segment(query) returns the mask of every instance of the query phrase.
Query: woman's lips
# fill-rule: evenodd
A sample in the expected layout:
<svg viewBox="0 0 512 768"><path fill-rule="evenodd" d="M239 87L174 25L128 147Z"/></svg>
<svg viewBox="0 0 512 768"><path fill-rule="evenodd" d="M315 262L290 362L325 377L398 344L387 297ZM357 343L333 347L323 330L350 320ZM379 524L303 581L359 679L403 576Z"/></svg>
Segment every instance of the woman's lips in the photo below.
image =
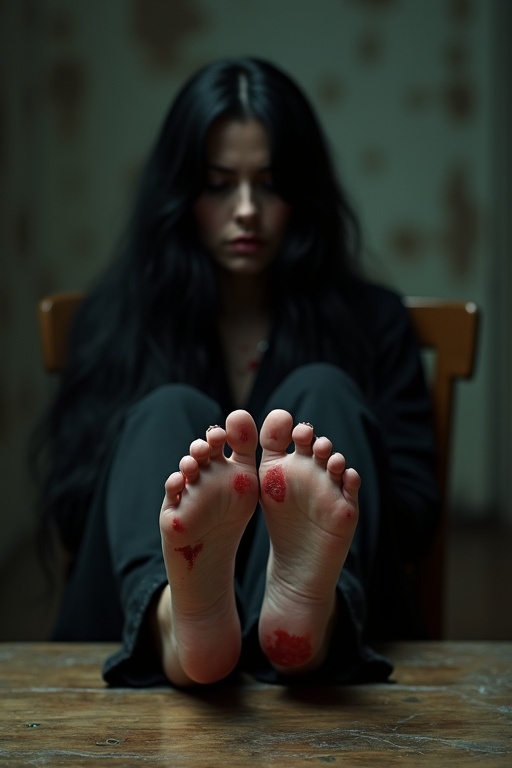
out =
<svg viewBox="0 0 512 768"><path fill-rule="evenodd" d="M229 241L229 245L230 249L237 253L251 253L260 249L262 245L262 240L255 236L242 236Z"/></svg>

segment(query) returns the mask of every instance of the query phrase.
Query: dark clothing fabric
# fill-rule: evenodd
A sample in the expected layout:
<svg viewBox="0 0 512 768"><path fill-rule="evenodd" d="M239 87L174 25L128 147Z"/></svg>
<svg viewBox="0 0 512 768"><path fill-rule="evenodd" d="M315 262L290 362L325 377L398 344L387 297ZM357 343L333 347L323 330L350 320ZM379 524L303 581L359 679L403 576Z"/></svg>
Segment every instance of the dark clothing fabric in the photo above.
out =
<svg viewBox="0 0 512 768"><path fill-rule="evenodd" d="M429 543L437 520L438 502L429 401L417 347L406 310L394 292L362 283L354 297L354 309L373 348L371 377L364 395L340 364L314 363L300 367L279 382L264 357L247 406L259 428L268 412L276 407L291 411L295 422L310 421L319 435L327 435L362 477L359 524L338 584L339 616L328 659L313 678L339 682L387 679L392 666L371 648L372 639L421 637L422 628L404 576L403 563L419 556ZM153 391L130 409L109 463L98 483L83 539L71 573L54 638L72 640L122 640L122 649L105 663L104 676L109 684L143 686L166 682L149 637L148 610L166 582L158 522L165 479L175 469L193 439L203 435L209 424L223 423L226 411L210 398L185 384L168 384ZM235 587L244 640L240 667L267 681L281 680L260 651L257 638L257 624L264 591L269 542L262 512L258 507L245 533L237 557Z"/></svg>

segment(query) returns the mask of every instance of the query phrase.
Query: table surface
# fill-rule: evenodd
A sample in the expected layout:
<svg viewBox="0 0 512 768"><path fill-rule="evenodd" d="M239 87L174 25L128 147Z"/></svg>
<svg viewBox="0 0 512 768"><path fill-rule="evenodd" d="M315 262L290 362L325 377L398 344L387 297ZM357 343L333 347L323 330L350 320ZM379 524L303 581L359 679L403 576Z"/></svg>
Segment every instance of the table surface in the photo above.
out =
<svg viewBox="0 0 512 768"><path fill-rule="evenodd" d="M270 765L276 768L327 763L352 766L427 765L482 766L512 766L512 642L438 642L434 643L396 643L385 649L396 665L391 683L336 687L291 688L261 684L247 677L241 685L214 689L177 690L170 688L136 689L107 688L100 677L101 664L116 646L99 644L0 643L0 763L12 766L50 765L77 768L100 765L190 767Z"/></svg>

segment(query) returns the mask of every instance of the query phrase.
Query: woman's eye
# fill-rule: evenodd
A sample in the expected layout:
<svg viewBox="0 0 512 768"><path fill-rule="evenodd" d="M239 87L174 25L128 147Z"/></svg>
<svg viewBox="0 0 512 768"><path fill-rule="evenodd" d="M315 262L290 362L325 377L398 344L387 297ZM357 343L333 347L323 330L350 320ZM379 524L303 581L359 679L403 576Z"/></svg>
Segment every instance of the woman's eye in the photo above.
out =
<svg viewBox="0 0 512 768"><path fill-rule="evenodd" d="M266 173L259 177L256 183L262 189L266 191L274 192L275 188L274 181L272 175L268 173Z"/></svg>
<svg viewBox="0 0 512 768"><path fill-rule="evenodd" d="M204 186L205 192L212 194L227 194L234 190L238 186L238 182L227 179L223 180L212 180L206 179ZM275 193L275 187L271 176L264 176L253 181L250 186L254 192L264 192Z"/></svg>
<svg viewBox="0 0 512 768"><path fill-rule="evenodd" d="M230 184L227 182L215 182L207 181L205 185L205 189L209 192L214 193L220 193L226 191L230 188Z"/></svg>

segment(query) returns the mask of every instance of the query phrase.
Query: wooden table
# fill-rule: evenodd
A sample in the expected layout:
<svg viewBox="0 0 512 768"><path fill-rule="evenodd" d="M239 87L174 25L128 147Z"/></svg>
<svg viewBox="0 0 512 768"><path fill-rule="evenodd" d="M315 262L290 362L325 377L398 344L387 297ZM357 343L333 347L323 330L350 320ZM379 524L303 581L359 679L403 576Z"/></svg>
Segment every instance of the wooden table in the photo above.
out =
<svg viewBox="0 0 512 768"><path fill-rule="evenodd" d="M101 765L187 767L313 766L325 763L355 766L440 766L512 766L512 643L463 643L401 643L385 648L396 664L393 683L344 687L292 688L264 685L248 679L235 688L186 692L169 688L139 689L108 689L100 677L101 662L114 648L104 644L0 644L0 762L9 766L65 766L71 768Z"/></svg>

